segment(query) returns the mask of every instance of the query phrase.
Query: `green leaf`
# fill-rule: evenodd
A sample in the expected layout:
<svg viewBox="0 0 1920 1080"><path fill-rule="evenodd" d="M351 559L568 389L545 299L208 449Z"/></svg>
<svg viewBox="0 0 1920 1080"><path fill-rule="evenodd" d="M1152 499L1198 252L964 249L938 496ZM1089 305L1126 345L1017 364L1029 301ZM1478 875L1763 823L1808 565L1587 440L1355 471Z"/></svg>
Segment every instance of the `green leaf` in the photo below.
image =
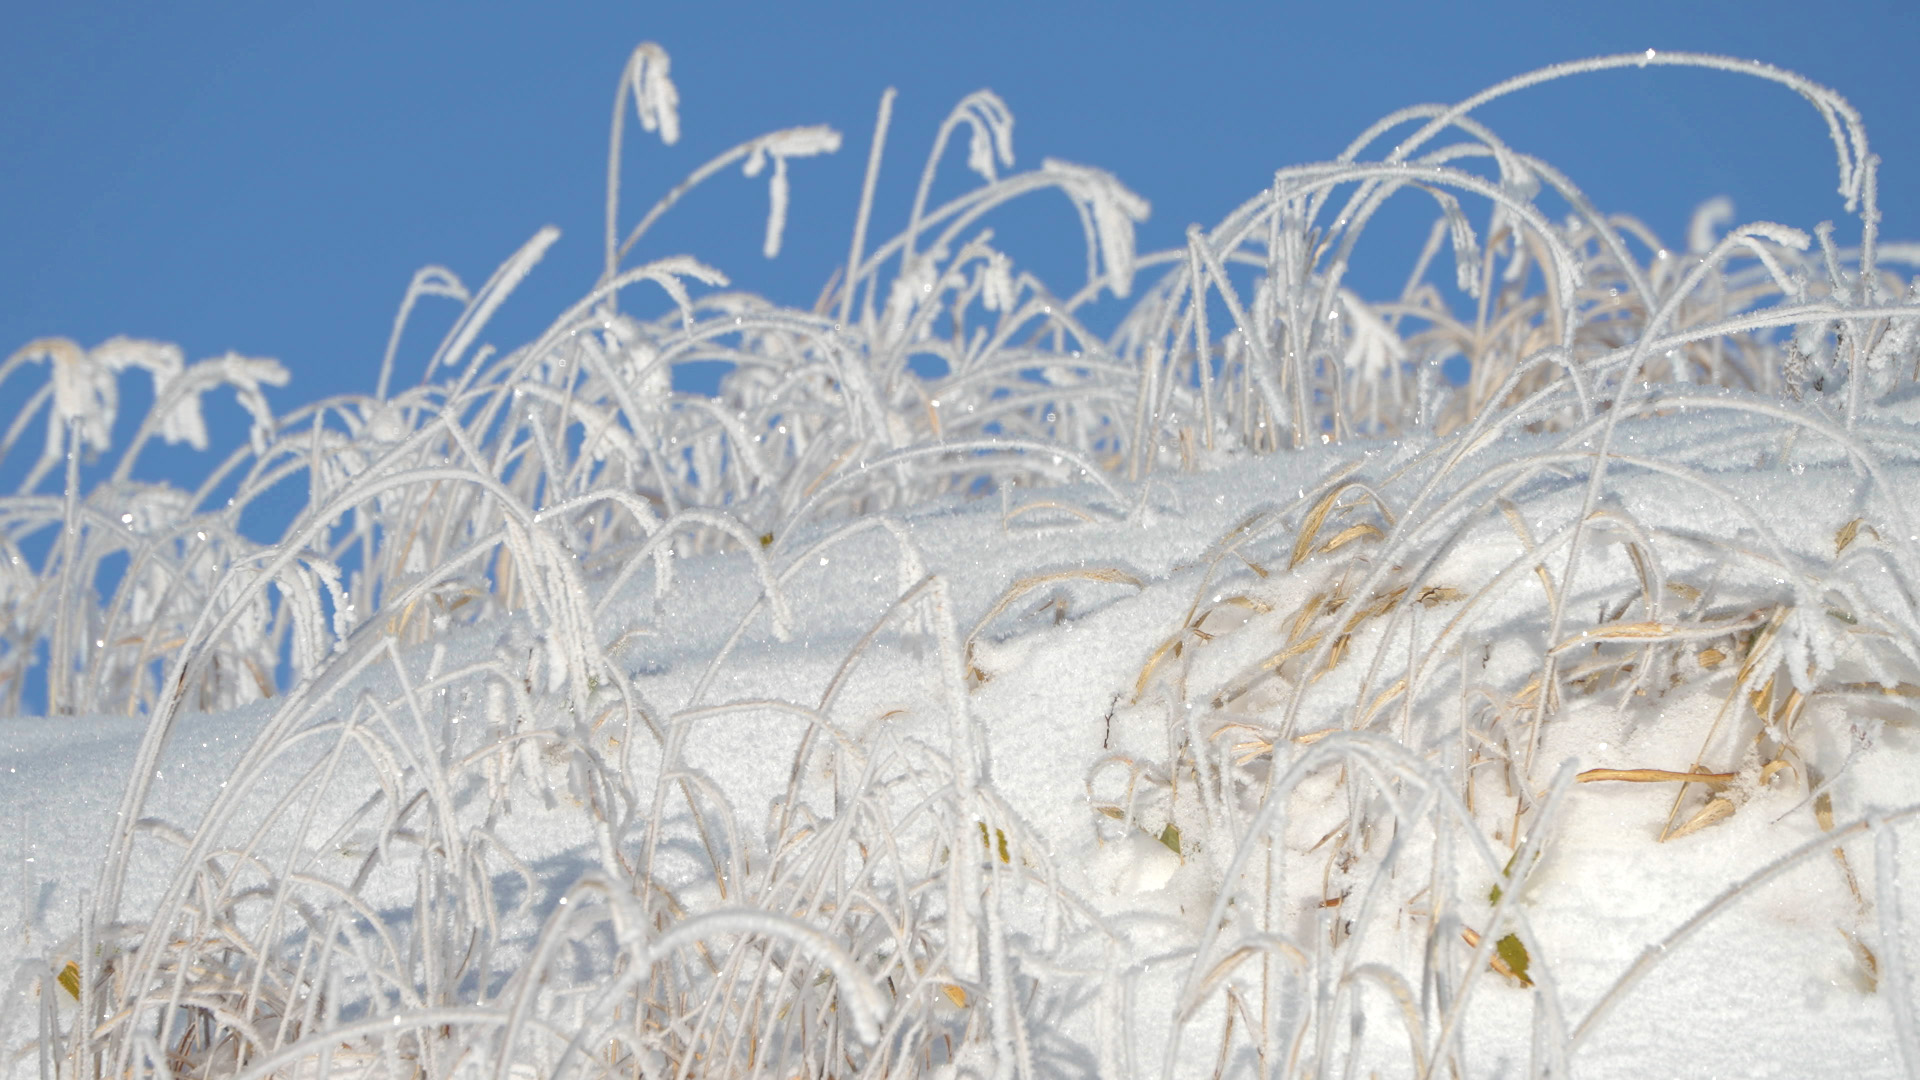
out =
<svg viewBox="0 0 1920 1080"><path fill-rule="evenodd" d="M1520 849L1516 848L1503 868L1500 876L1504 879L1511 879L1520 854ZM1489 894L1489 903L1497 905L1504 894L1500 885L1497 881L1492 887Z"/></svg>
<svg viewBox="0 0 1920 1080"><path fill-rule="evenodd" d="M1169 821L1158 838L1161 843L1177 855L1181 855L1181 837L1179 829Z"/></svg>
<svg viewBox="0 0 1920 1080"><path fill-rule="evenodd" d="M1516 933L1510 933L1496 941L1496 953L1523 985L1529 987L1533 985L1527 973L1530 960L1528 952Z"/></svg>
<svg viewBox="0 0 1920 1080"><path fill-rule="evenodd" d="M1011 862L1008 840L1003 830L995 828L992 835L998 840L998 854L1001 861L1007 864ZM982 838L983 846L991 853L994 847L992 841L989 837L987 826L984 822L977 822Z"/></svg>

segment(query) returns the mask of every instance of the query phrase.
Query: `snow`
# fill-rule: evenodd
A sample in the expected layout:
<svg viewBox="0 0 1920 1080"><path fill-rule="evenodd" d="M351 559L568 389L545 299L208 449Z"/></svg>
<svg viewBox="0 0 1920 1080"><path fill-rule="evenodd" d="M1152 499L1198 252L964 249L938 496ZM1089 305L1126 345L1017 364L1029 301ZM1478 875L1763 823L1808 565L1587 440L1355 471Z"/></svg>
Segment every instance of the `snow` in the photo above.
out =
<svg viewBox="0 0 1920 1080"><path fill-rule="evenodd" d="M1131 943L1132 1049L1142 1067L1157 1060L1166 1014L1192 972L1190 952L1216 894L1220 859L1189 821L1181 855L1158 838L1168 807L1140 807L1125 825L1096 811L1096 800L1122 801L1125 766L1104 772L1100 763L1166 761L1169 731L1160 709L1132 701L1137 675L1195 600L1249 589L1284 613L1319 586L1314 574L1208 570L1208 550L1255 509L1300 505L1294 494L1352 452L1350 448L1252 460L1162 485L1132 512L1088 522L1057 513L1008 520L997 499L906 508L895 517L923 570L946 581L962 629L989 612L1010 583L1036 575L1112 568L1138 583L1064 576L1057 591L1037 587L984 625L971 662L986 680L968 692L967 710L980 727L986 783L1020 826L1019 851L1036 850L1071 892ZM1581 1075L1899 1075L1884 993L1875 993L1852 939L1886 952L1834 858L1811 858L1740 901L1662 958L1587 1038L1574 1060ZM868 530L801 561L787 583L797 622L788 642L772 640L763 621L697 701L690 697L719 643L756 597L743 554L683 560L663 608L649 616L650 586L634 588L614 621L687 628L670 636L643 633L621 654L645 700L678 706L778 700L813 704L834 688L829 714L869 744L883 726L900 738L936 739L935 650L922 634L883 635L847 674L841 664L897 589L895 536ZM1800 784L1754 787L1731 818L1680 840L1656 844L1672 785L1586 784L1570 789L1521 899L1537 947L1532 975L1549 971L1566 1018L1577 1021L1634 961L1720 892L1822 834ZM0 929L0 964L61 963L60 928L72 925L90 886L142 727L132 718L14 719L0 729L7 764L0 813L25 825L22 907ZM1691 682L1653 707L1622 710L1602 699L1548 725L1539 757L1553 764L1678 767L1691 759L1729 688L1725 677ZM783 796L802 723L764 707L689 721L684 768L723 794L750 831ZM158 772L149 816L182 824L194 822L266 717L260 707L182 719ZM516 851L541 877L540 917L551 917L567 885L596 864L593 836L563 804L516 824ZM1526 1054L1532 995L1503 979L1482 985L1463 1060L1472 1075L1514 1074ZM1839 819L1912 801L1916 744L1909 720L1879 728L1884 744L1859 758L1835 802ZM1427 928L1401 887L1372 947L1400 965L1417 964ZM1198 645L1188 683L1205 686L1240 668L1258 617ZM1757 472L1720 478L1730 487L1760 486L1773 506L1821 507L1832 479ZM1472 545L1448 562L1449 581L1469 582L1495 574L1510 554L1493 542ZM1370 1067L1405 1067L1390 1013L1379 1011L1369 1029ZM131 911L152 904L163 863L151 857L132 873ZM1045 1039L1067 1044L1089 1037L1088 1018L1060 1005ZM1337 807L1340 786L1325 772L1295 791L1299 807ZM1620 497L1672 501L1659 476L1618 480ZM1283 533L1241 553L1254 562L1280 562L1291 540ZM1809 722L1824 733L1846 724L1844 705L1818 705ZM1047 499L1096 505L1103 493L1092 487L1049 491ZM703 887L691 858L675 886L690 906ZM1288 828L1289 846L1310 852L1321 826ZM1721 524L1701 512L1680 515L1676 527L1712 532ZM280 792L262 784L239 816L261 813ZM1313 912L1299 912L1298 939L1325 936ZM1851 845L1854 874L1872 876L1866 846Z"/></svg>

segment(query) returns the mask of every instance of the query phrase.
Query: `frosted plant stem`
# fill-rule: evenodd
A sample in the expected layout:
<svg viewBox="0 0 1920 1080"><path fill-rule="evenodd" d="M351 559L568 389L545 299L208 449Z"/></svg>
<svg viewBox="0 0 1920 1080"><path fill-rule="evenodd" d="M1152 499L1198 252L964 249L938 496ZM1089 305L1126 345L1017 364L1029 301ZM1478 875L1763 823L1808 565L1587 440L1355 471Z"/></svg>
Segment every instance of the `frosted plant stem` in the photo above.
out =
<svg viewBox="0 0 1920 1080"><path fill-rule="evenodd" d="M39 1080L57 1080L57 1062L61 1054L55 988L58 984L55 973L48 964L48 969L40 974L38 981L38 1036L36 1046L38 1052Z"/></svg>
<svg viewBox="0 0 1920 1080"><path fill-rule="evenodd" d="M83 1077L95 1072L87 1066L89 1059L95 1057L95 1042L92 1033L98 1017L95 989L101 964L98 952L98 913L90 893L83 892L79 903L81 927L77 965L79 991L75 1018L71 1031L70 1045L72 1076Z"/></svg>
<svg viewBox="0 0 1920 1080"><path fill-rule="evenodd" d="M1220 262L1212 243L1202 242L1191 247L1204 262L1208 272L1252 353L1250 364L1254 380L1273 425L1277 426L1283 413L1281 402L1281 389L1274 381L1275 361L1264 331L1249 317ZM1207 291L1204 281L1195 281L1192 291L1196 297L1203 297Z"/></svg>
<svg viewBox="0 0 1920 1080"><path fill-rule="evenodd" d="M624 106L633 67L638 61L637 49L619 77L613 102L610 124L604 211L604 261L602 281L615 277L618 263L618 214L621 153L624 130ZM617 311L617 294L607 296L606 307L609 313Z"/></svg>
<svg viewBox="0 0 1920 1080"><path fill-rule="evenodd" d="M896 93L895 87L888 87L882 95L878 109L855 226L850 245L845 282L842 287L839 321L842 328L851 327L853 297L858 288L862 253L866 240L866 236ZM872 286L870 282L868 296L872 296Z"/></svg>
<svg viewBox="0 0 1920 1080"><path fill-rule="evenodd" d="M512 256L502 264L481 288L429 362L421 379L429 378L437 367L455 366L464 352L490 320L493 314L541 260L561 233L555 226L543 226Z"/></svg>
<svg viewBox="0 0 1920 1080"><path fill-rule="evenodd" d="M20 808L17 827L19 892L19 914L22 951L31 946L34 923L34 904L32 898L34 876L30 870L29 816L27 807L24 802Z"/></svg>
<svg viewBox="0 0 1920 1080"><path fill-rule="evenodd" d="M1211 340L1206 313L1206 294L1199 286L1203 280L1198 249L1204 242L1198 226L1190 226L1187 233L1187 271L1191 284L1189 293L1194 315L1193 337L1195 352L1195 363L1199 372L1203 425L1203 444L1208 451L1214 450L1214 435L1213 376L1211 362Z"/></svg>
<svg viewBox="0 0 1920 1080"><path fill-rule="evenodd" d="M1709 54L1647 50L1643 53L1617 54L1549 66L1503 81L1456 104L1397 145L1388 160L1400 160L1413 153L1454 120L1495 99L1542 83L1573 75L1632 67L1663 66L1699 67L1752 76L1784 85L1801 95L1820 112L1834 144L1840 175L1839 191L1847 200L1847 209L1853 210L1862 186L1862 162L1868 151L1865 128L1857 112L1839 93L1796 74L1771 65Z"/></svg>
<svg viewBox="0 0 1920 1080"><path fill-rule="evenodd" d="M82 428L79 419L69 421L66 460L66 476L61 543L58 549L60 579L54 625L48 660L48 711L51 716L72 713L76 705L70 692L75 658L75 622L83 608L83 600L76 595L76 568L80 559L79 472L79 453Z"/></svg>
<svg viewBox="0 0 1920 1080"><path fill-rule="evenodd" d="M1869 826L1875 841L1876 911L1879 928L1880 962L1885 967L1880 984L1888 990L1886 1003L1891 1013L1905 1071L1909 1078L1920 1077L1920 1039L1915 1030L1916 1016L1910 973L1906 962L1904 936L1905 925L1902 911L1899 877L1898 837L1888 818L1870 819Z"/></svg>
<svg viewBox="0 0 1920 1080"><path fill-rule="evenodd" d="M456 274L444 267L435 265L425 267L415 272L396 315L384 355L380 372L376 385L375 398L383 402L388 396L394 362L401 339L417 300L424 295L441 296L456 300L465 306L472 298ZM316 437L321 428L315 424Z"/></svg>

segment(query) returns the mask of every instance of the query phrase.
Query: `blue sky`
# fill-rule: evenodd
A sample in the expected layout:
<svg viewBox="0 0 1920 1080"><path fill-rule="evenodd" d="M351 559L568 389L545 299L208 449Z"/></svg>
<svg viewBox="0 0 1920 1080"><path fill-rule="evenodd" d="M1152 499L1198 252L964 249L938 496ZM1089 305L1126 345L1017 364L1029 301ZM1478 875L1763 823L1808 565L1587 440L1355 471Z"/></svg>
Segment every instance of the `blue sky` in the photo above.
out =
<svg viewBox="0 0 1920 1080"><path fill-rule="evenodd" d="M106 5L13 3L0 40L0 356L35 336L59 333L91 345L117 332L179 342L193 359L230 349L280 358L295 374L279 405L373 387L395 306L416 267L440 262L474 285L544 223L565 235L495 324L499 344L521 341L589 287L597 269L607 127L614 82L631 47L651 38L669 49L682 99L683 140L669 148L650 138L634 143L623 202L635 212L715 152L774 127L827 122L847 135L839 155L795 162L787 250L773 263L760 255L766 183L724 174L673 211L641 258L686 251L722 268L741 286L807 305L845 253L877 98L889 84L900 89L875 228L883 236L898 228L938 121L965 92L989 86L1014 110L1017 164L1052 156L1105 167L1154 204L1142 247L1176 243L1189 222L1210 223L1264 186L1275 167L1330 157L1376 117L1405 104L1456 99L1512 74L1563 59L1650 47L1724 52L1785 65L1842 90L1865 115L1882 165L1886 233L1920 239L1919 40L1893 3L1588 4L1376 5L1353 14L1346 5L464 5L408 3ZM1715 193L1733 196L1742 219L1768 218L1807 228L1827 217L1855 236L1835 192L1834 156L1814 112L1785 90L1717 74L1651 69L1613 73L1531 91L1483 114L1505 139L1562 167L1605 209L1636 213L1678 244L1691 207ZM1001 238L1064 291L1078 284L1082 258L1072 213L1063 200L1002 218ZM1385 235L1372 261L1363 247L1358 282L1375 295L1397 286L1405 267ZM397 378L409 382L452 307L427 311Z"/></svg>

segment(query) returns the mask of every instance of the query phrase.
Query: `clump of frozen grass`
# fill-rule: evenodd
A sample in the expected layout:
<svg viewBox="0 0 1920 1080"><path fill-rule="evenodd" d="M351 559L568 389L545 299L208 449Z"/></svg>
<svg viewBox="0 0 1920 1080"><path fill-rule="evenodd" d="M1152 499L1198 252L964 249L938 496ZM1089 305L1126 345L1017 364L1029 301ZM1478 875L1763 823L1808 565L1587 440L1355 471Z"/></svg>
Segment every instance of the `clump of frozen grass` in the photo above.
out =
<svg viewBox="0 0 1920 1080"><path fill-rule="evenodd" d="M1101 1074L1179 1073L1203 1043L1212 1073L1324 1074L1380 1059L1413 1076L1460 1071L1477 985L1500 977L1530 994L1532 1072L1560 1075L1616 996L1570 1017L1518 901L1574 775L1540 760L1541 739L1589 696L1634 705L1712 682L1727 702L1690 763L1627 763L1681 776L1668 833L1701 829L1739 810L1728 782L1804 784L1815 801L1844 776L1807 709L1821 695L1905 709L1920 679L1919 532L1884 476L1920 448L1900 409L1920 373L1912 285L1888 267L1920 253L1878 242L1874 160L1857 114L1834 92L1765 66L1682 54L1606 58L1525 75L1457 105L1389 115L1334 162L1281 169L1270 188L1173 252L1137 254L1132 231L1148 204L1101 170L1053 161L1016 173L1008 108L986 90L966 97L940 127L903 231L869 247L871 204L892 110L883 96L849 260L810 312L727 291L721 272L683 256L630 265L635 246L688 189L734 164L769 179L768 255L779 251L790 163L840 147L831 128L797 128L751 139L699 168L629 227L619 210L625 111L671 144L679 126L665 51L636 49L614 98L602 280L536 340L503 354L479 343L489 319L557 237L543 230L477 289L431 267L406 292L377 389L273 416L258 394L285 373L236 356L189 366L167 345L36 341L0 367L0 383L43 361L53 374L15 416L0 455L39 427L46 441L7 509L0 675L17 712L30 666L44 665L49 714L135 712L151 721L81 930L38 981L43 1074L904 1075L985 1068L1035 1075L1058 1037L1032 1027L1035 1002L1092 1009ZM1084 480L1104 490L1091 504L1050 503L1093 522L1150 510L1153 474L1246 455L1392 437L1403 442L1247 519L1205 553L1207 580L1115 706L1165 719L1161 753L1099 762L1087 786L1104 821L1149 833L1217 875L1212 914L1174 961L1186 970L1171 1014L1144 1013L1132 991L1152 959L1066 886L1039 838L994 790L973 704L975 635L1000 609L963 613L886 511L934 498ZM1702 65L1786 83L1828 120L1860 245L1703 207L1682 254L1630 220L1602 214L1553 167L1505 144L1470 115L1484 101L1546 80L1631 63ZM806 628L789 594L801 569L878 529L894 543L896 596L814 699L715 700L719 676L756 644ZM743 553L753 597L684 700L649 701L629 674L648 637L694 633L672 622L676 559L717 549ZM151 778L180 713L272 699L259 736L198 822L149 818ZM1064 296L1014 266L980 222L1006 201L1049 188L1068 195L1086 228L1087 282ZM1341 284L1374 212L1393 195L1433 202L1435 226L1398 299L1368 303ZM790 782L771 806L750 805L690 762L718 725L752 719L791 726ZM191 491L129 479L151 436L205 445L199 397L225 385L255 417L250 437ZM1752 461L1850 478L1831 523L1770 520L1717 475ZM910 708L875 719L839 701L849 675L885 641L930 642ZM426 297L464 305L416 386L390 392L409 314ZM156 404L106 476L84 456L109 452L118 374L152 372ZM304 487L306 507L272 544L247 537L240 516L281 483ZM926 203L949 141L964 135L979 187L938 207ZM537 867L543 829L585 837L588 865ZM675 364L732 364L713 397L672 392ZM1158 272L1104 338L1080 313ZM611 625L630 584L652 589L654 625ZM1355 1018L1382 1005L1403 1022L1391 1052ZM1660 420L1736 416L1697 446ZM134 866L163 866L150 911L129 903ZM1474 576L1461 553L1501 544L1505 564ZM1703 536L1677 498L1737 524ZM1887 967L1898 1007L1910 1008L1896 946ZM1003 606L1060 575L1011 581Z"/></svg>

